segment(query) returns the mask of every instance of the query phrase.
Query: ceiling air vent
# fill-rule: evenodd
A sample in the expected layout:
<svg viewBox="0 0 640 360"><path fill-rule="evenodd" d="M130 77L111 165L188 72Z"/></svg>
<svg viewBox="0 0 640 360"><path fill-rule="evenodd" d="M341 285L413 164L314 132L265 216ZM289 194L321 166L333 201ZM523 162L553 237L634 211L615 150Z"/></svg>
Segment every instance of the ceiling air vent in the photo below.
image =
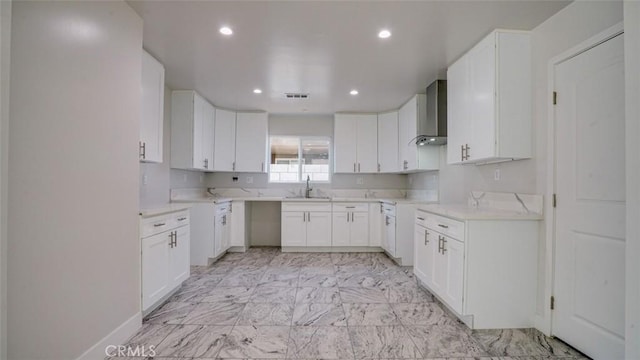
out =
<svg viewBox="0 0 640 360"><path fill-rule="evenodd" d="M285 97L288 99L305 99L309 98L309 94L307 93L285 93Z"/></svg>

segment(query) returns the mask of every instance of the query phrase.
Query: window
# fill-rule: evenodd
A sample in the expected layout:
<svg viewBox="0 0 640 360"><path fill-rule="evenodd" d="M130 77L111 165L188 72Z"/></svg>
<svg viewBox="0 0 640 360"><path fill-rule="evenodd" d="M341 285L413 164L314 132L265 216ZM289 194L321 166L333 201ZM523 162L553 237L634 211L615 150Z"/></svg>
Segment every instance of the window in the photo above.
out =
<svg viewBox="0 0 640 360"><path fill-rule="evenodd" d="M329 158L330 140L328 137L294 137L274 136L270 138L270 154L269 181L275 183L297 183L306 181L308 175L311 182L330 182L330 162Z"/></svg>

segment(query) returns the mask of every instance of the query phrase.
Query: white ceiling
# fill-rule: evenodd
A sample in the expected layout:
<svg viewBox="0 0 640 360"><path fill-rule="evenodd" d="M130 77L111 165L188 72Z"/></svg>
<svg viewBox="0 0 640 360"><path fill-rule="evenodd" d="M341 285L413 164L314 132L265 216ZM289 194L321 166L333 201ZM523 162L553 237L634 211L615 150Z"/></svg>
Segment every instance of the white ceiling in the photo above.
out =
<svg viewBox="0 0 640 360"><path fill-rule="evenodd" d="M397 108L415 93L424 92L425 87L436 78L445 78L447 67L494 28L530 30L567 5L569 1L390 1L386 2L362 1L353 2L315 1L285 2L267 1L182 1L128 1L144 20L144 47L165 65L167 84L174 89L195 89L216 106L244 110L265 110L271 113L331 113L341 111L375 112ZM302 92L311 94L309 99L286 100L284 92ZM393 33L389 39L379 39L376 34L385 27ZM231 27L235 33L228 38L217 30L224 25ZM361 93L356 96L348 95L354 87ZM260 87L264 93L257 95L251 91Z"/></svg>

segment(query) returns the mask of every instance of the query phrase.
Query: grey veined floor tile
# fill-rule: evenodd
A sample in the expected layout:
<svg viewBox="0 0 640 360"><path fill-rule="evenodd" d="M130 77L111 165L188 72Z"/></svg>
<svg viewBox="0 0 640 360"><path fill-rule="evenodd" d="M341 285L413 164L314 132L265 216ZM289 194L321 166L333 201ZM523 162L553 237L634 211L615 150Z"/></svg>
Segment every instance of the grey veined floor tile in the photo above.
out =
<svg viewBox="0 0 640 360"><path fill-rule="evenodd" d="M278 303L248 303L241 314L236 325L253 325L290 326L293 313L293 305Z"/></svg>
<svg viewBox="0 0 640 360"><path fill-rule="evenodd" d="M224 302L204 302L197 305L186 317L182 323L185 324L210 325L234 325L246 305L242 303Z"/></svg>
<svg viewBox="0 0 640 360"><path fill-rule="evenodd" d="M373 326L377 325L381 326L386 325L400 325L400 323L397 316L391 307L387 304L375 303L376 304L360 303L347 303L343 305L346 316L348 326Z"/></svg>
<svg viewBox="0 0 640 360"><path fill-rule="evenodd" d="M257 287L249 301L252 302L259 302L282 303L289 304L293 305L295 303L296 293L296 288L264 286Z"/></svg>
<svg viewBox="0 0 640 360"><path fill-rule="evenodd" d="M339 287L340 295L343 303L388 303L387 298L384 290L376 288L371 288L355 287L347 288Z"/></svg>
<svg viewBox="0 0 640 360"><path fill-rule="evenodd" d="M214 357L218 354L231 330L231 326L186 325L180 325L167 336L158 346L156 350L158 356L177 357Z"/></svg>
<svg viewBox="0 0 640 360"><path fill-rule="evenodd" d="M294 359L353 359L354 355L348 332L345 327L293 327L290 334L289 344L287 358Z"/></svg>
<svg viewBox="0 0 640 360"><path fill-rule="evenodd" d="M195 308L196 304L192 303L174 302L168 302L163 305L151 313L145 318L144 322L154 324L181 324L185 317Z"/></svg>
<svg viewBox="0 0 640 360"><path fill-rule="evenodd" d="M345 314L341 305L317 303L302 303L296 305L293 315L293 325L298 326L346 326L347 324Z"/></svg>
<svg viewBox="0 0 640 360"><path fill-rule="evenodd" d="M349 332L357 359L370 359L374 358L379 359L413 359L422 358L421 354L411 339L408 333L403 326L362 326L360 327L349 327Z"/></svg>
<svg viewBox="0 0 640 360"><path fill-rule="evenodd" d="M395 304L390 304L402 324L407 325L436 325L457 324L458 320L449 315L438 303L397 303Z"/></svg>
<svg viewBox="0 0 640 360"><path fill-rule="evenodd" d="M297 289L296 300L296 304L305 303L326 303L341 304L341 299L339 289L336 287L330 287L326 288L320 287L302 287Z"/></svg>
<svg viewBox="0 0 640 360"><path fill-rule="evenodd" d="M251 296L256 289L252 287L217 287L210 291L210 292L207 296L202 299L202 302L218 302L227 301L231 302L244 303L248 302Z"/></svg>
<svg viewBox="0 0 640 360"><path fill-rule="evenodd" d="M445 324L447 325L423 326L407 326L406 328L415 344L425 358L450 357L468 357L472 358L482 356L488 356L488 354L477 341L461 329L461 325L457 325Z"/></svg>
<svg viewBox="0 0 640 360"><path fill-rule="evenodd" d="M288 339L290 328L289 326L235 326L218 355L219 358L234 359L245 359L258 358L267 359L280 358L282 359L286 357Z"/></svg>

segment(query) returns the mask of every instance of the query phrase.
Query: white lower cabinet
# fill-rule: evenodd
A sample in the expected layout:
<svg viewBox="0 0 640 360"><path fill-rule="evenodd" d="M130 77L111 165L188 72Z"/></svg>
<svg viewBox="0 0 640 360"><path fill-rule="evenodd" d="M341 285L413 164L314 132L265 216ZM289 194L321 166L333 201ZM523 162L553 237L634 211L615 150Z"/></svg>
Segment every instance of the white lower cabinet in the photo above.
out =
<svg viewBox="0 0 640 360"><path fill-rule="evenodd" d="M366 203L332 203L333 216L332 229L332 246L368 246L369 242L369 205Z"/></svg>
<svg viewBox="0 0 640 360"><path fill-rule="evenodd" d="M282 202L281 229L281 243L283 247L327 247L331 246L332 233L331 204L327 202Z"/></svg>
<svg viewBox="0 0 640 360"><path fill-rule="evenodd" d="M393 257L397 263L403 266L409 266L413 265L414 255L413 227L413 214L415 210L415 205L408 203L392 203L382 202L382 215L381 246L389 256Z"/></svg>
<svg viewBox="0 0 640 360"><path fill-rule="evenodd" d="M246 250L247 245L246 241L245 220L245 216L246 206L245 201L236 201L234 200L231 204L231 234L230 247L242 248L239 250Z"/></svg>
<svg viewBox="0 0 640 360"><path fill-rule="evenodd" d="M150 217L141 218L141 250L142 282L142 312L147 312L160 303L166 295L182 284L190 275L190 237L189 210L182 211Z"/></svg>
<svg viewBox="0 0 640 360"><path fill-rule="evenodd" d="M229 249L231 240L231 215L230 211L231 205L230 201L225 203L217 204L216 205L214 236L214 240L213 247L214 245L213 258L216 258L222 255Z"/></svg>
<svg viewBox="0 0 640 360"><path fill-rule="evenodd" d="M419 280L464 322L473 329L527 328L533 326L536 304L538 223L531 220L456 220L433 213L417 210L414 219L414 273Z"/></svg>

